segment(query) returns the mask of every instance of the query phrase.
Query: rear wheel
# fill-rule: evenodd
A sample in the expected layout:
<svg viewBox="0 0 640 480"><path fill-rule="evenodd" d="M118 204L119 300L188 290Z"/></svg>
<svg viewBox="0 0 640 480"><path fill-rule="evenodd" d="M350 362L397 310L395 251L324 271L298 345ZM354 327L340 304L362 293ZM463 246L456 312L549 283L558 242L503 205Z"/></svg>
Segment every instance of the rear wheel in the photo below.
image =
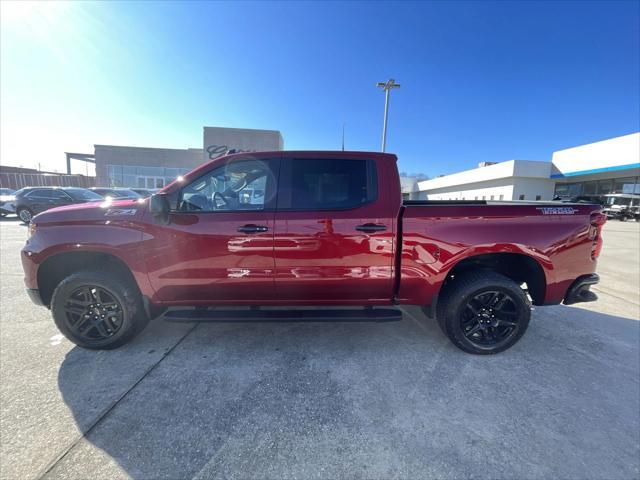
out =
<svg viewBox="0 0 640 480"><path fill-rule="evenodd" d="M468 353L481 354L495 354L510 348L520 339L528 327L531 310L529 300L520 286L510 279L493 271L475 271L456 275L445 288L437 308L437 319L442 330L457 347Z"/></svg>
<svg viewBox="0 0 640 480"><path fill-rule="evenodd" d="M140 295L135 286L113 274L98 272L78 272L64 279L55 290L52 297L51 308L54 320L60 331L71 341L81 347L92 349L114 349L126 343L143 330L149 320L143 309Z"/></svg>
<svg viewBox="0 0 640 480"><path fill-rule="evenodd" d="M17 212L18 217L25 223L30 223L33 217L33 213L30 209L26 207L21 207Z"/></svg>

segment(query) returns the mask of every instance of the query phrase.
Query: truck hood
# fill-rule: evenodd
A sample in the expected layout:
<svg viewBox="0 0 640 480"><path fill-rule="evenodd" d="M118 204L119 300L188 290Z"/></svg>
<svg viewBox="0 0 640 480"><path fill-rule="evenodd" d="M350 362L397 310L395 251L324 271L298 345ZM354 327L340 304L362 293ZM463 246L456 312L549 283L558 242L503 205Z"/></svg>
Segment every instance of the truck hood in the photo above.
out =
<svg viewBox="0 0 640 480"><path fill-rule="evenodd" d="M32 222L38 224L54 223L77 222L100 222L110 220L134 220L139 219L146 208L149 199L127 199L125 200L110 200L90 202L52 208L34 217Z"/></svg>

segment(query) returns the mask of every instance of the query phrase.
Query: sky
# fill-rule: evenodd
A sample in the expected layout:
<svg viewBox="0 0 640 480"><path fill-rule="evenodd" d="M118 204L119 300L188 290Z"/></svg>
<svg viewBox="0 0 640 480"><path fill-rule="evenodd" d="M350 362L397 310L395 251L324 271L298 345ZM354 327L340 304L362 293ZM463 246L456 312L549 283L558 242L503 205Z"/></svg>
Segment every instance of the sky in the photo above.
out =
<svg viewBox="0 0 640 480"><path fill-rule="evenodd" d="M640 1L496 2L225 2L40 2L36 3L3 1L0 5L1 36L0 77L0 163L62 171L65 167L64 151L92 153L94 144L106 144L174 148L202 147L202 126L273 129L282 131L286 149L340 149L343 123L347 150L380 150L385 95L375 84L393 77L402 87L391 93L387 151L398 154L400 170L436 176L475 167L479 162L516 159L551 160L552 151L640 131Z"/></svg>

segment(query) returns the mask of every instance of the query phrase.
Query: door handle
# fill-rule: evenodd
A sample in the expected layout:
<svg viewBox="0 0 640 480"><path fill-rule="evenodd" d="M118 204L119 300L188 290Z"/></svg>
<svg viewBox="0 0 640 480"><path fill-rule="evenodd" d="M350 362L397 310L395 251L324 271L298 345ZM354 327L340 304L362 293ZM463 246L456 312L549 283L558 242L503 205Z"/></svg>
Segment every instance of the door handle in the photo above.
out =
<svg viewBox="0 0 640 480"><path fill-rule="evenodd" d="M237 228L238 233L239 232L246 233L257 233L264 232L268 231L268 227L260 225L250 224L248 224Z"/></svg>
<svg viewBox="0 0 640 480"><path fill-rule="evenodd" d="M356 226L356 230L369 233L370 233L387 230L385 225L383 225L371 223L367 223L365 224Z"/></svg>

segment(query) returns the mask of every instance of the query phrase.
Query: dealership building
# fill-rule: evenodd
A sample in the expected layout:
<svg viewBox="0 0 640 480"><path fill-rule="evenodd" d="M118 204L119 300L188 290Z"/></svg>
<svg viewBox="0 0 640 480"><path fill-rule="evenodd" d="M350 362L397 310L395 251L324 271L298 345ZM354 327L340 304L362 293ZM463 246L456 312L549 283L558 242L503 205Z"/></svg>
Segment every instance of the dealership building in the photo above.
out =
<svg viewBox="0 0 640 480"><path fill-rule="evenodd" d="M439 177L417 183L417 191L410 194L404 193L405 197L436 200L550 200L556 197L596 197L611 193L640 193L640 132L554 152L550 161L513 160L496 163L483 163L477 168L449 175Z"/></svg>
<svg viewBox="0 0 640 480"><path fill-rule="evenodd" d="M274 130L239 129L233 128L203 127L203 148L172 149L105 145L94 145L94 154L87 156L95 158L96 186L155 188L162 188L177 177L210 160L222 155L230 149L241 151L278 151L283 149L284 141L281 132Z"/></svg>

